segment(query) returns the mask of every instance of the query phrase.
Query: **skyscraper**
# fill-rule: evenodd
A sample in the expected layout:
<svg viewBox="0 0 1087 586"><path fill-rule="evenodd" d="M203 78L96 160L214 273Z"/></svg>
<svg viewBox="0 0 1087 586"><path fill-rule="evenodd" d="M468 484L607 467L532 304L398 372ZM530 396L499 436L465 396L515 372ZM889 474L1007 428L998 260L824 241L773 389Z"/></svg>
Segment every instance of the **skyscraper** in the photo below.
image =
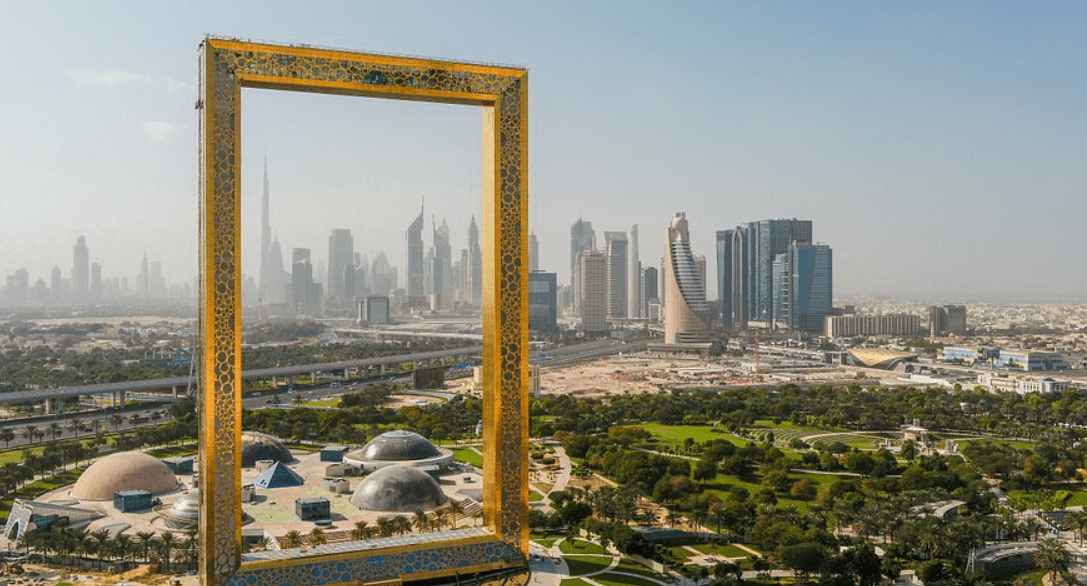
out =
<svg viewBox="0 0 1087 586"><path fill-rule="evenodd" d="M142 299L148 299L151 295L150 271L146 251L144 253L141 263L141 270L137 278L137 294Z"/></svg>
<svg viewBox="0 0 1087 586"><path fill-rule="evenodd" d="M536 236L534 233L530 233L529 238L529 269L530 273L539 270L538 265L539 252L538 251L538 241Z"/></svg>
<svg viewBox="0 0 1087 586"><path fill-rule="evenodd" d="M571 226L571 249L570 260L571 272L570 283L575 293L572 297L574 313L578 312L581 296L576 292L580 290L578 280L582 274L579 268L579 257L585 250L596 250L595 233L590 222L579 219Z"/></svg>
<svg viewBox="0 0 1087 586"><path fill-rule="evenodd" d="M718 294L721 300L723 320L727 325L744 328L750 320L772 322L775 308L773 277L773 265L776 256L787 252L790 244L795 241L808 242L812 241L812 222L808 220L786 219L769 219L749 223L730 230L717 231Z"/></svg>
<svg viewBox="0 0 1087 586"><path fill-rule="evenodd" d="M642 309L642 287L640 278L641 274L641 263L639 258L638 245L638 227L635 223L630 230L629 247L628 286L627 301L628 317L633 318L639 318L644 317Z"/></svg>
<svg viewBox="0 0 1087 586"><path fill-rule="evenodd" d="M321 285L313 281L313 267L310 249L306 248L292 248L291 292L290 307L295 314L320 315Z"/></svg>
<svg viewBox="0 0 1087 586"><path fill-rule="evenodd" d="M673 218L666 233L664 279L665 344L711 342L711 330L706 319L710 306L706 300L704 283L697 260L691 251L687 220L684 212L677 212Z"/></svg>
<svg viewBox="0 0 1087 586"><path fill-rule="evenodd" d="M85 236L81 235L77 237L77 241L73 248L73 264L71 275L73 300L78 303L83 303L89 301L90 270L89 251L85 241Z"/></svg>
<svg viewBox="0 0 1087 586"><path fill-rule="evenodd" d="M732 328L734 324L732 301L732 251L734 236L734 230L717 230L716 235L717 289L721 315L721 324L727 328Z"/></svg>
<svg viewBox="0 0 1087 586"><path fill-rule="evenodd" d="M578 279L579 287L576 295L580 298L579 303L582 331L605 331L607 327L607 300L608 296L607 281L607 257L603 252L589 249L579 253L579 263L580 273Z"/></svg>
<svg viewBox="0 0 1087 586"><path fill-rule="evenodd" d="M272 238L269 213L270 195L268 174L267 157L265 157L264 162L263 189L262 193L261 212L260 270L259 295L262 299L271 294L278 297L278 290L283 287L277 278L283 270L282 257L280 253L280 263L274 268L271 261Z"/></svg>
<svg viewBox="0 0 1087 586"><path fill-rule="evenodd" d="M468 258L469 266L466 271L469 277L470 282L471 302L473 309L477 310L481 307L482 297L482 260L479 231L474 215L473 214L468 231Z"/></svg>
<svg viewBox="0 0 1087 586"><path fill-rule="evenodd" d="M810 332L823 332L825 325L825 318L831 313L833 297L832 276L832 252L830 247L824 244L813 244L809 242L794 241L789 247L785 255L788 260L789 279L787 292L783 292L788 301L786 310L788 329Z"/></svg>
<svg viewBox="0 0 1087 586"><path fill-rule="evenodd" d="M641 300L642 302L641 315L644 319L649 317L649 305L651 301L659 301L658 284L658 270L654 267L650 266L642 268L641 277L641 285L642 291Z"/></svg>
<svg viewBox="0 0 1087 586"><path fill-rule="evenodd" d="M553 333L557 328L557 277L555 273L551 272L534 271L529 273L529 327L532 332L547 335Z"/></svg>
<svg viewBox="0 0 1087 586"><path fill-rule="evenodd" d="M629 256L627 236L625 232L617 232L609 231L605 234L607 261L607 313L609 318L624 319L628 317L627 302L627 280Z"/></svg>
<svg viewBox="0 0 1087 586"><path fill-rule="evenodd" d="M91 263L91 270L90 295L92 300L97 301L101 300L103 297L103 286L101 272L101 265L98 263Z"/></svg>
<svg viewBox="0 0 1087 586"><path fill-rule="evenodd" d="M424 251L422 233L424 222L424 208L421 208L420 213L408 228L406 232L407 250L407 296L414 298L426 297L425 286Z"/></svg>
<svg viewBox="0 0 1087 586"><path fill-rule="evenodd" d="M329 237L328 286L328 295L333 302L341 306L348 307L354 293L354 259L353 238L349 229L333 229ZM353 279L350 285L350 294L348 290L348 285L345 275L350 265Z"/></svg>
<svg viewBox="0 0 1087 586"><path fill-rule="evenodd" d="M449 228L447 223L444 219L442 225L436 226L432 223L433 234L432 239L433 243L431 259L430 273L432 280L430 293L433 297L434 301L432 305L432 309L448 311L452 308L453 294L453 283L451 249Z"/></svg>

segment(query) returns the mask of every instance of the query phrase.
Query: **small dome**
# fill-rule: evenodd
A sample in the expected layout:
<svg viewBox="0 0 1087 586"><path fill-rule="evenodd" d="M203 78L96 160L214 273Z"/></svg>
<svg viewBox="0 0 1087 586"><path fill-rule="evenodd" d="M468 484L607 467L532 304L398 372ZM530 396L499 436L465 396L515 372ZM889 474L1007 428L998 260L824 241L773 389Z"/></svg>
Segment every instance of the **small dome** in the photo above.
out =
<svg viewBox="0 0 1087 586"><path fill-rule="evenodd" d="M199 515L201 499L199 490L195 490L178 499L171 507L168 512L170 516L196 523L199 519Z"/></svg>
<svg viewBox="0 0 1087 586"><path fill-rule="evenodd" d="M165 463L149 455L138 452L122 452L107 456L97 461L87 468L76 482L71 492L73 497L83 500L112 500L116 492L127 490L145 490L155 495L165 493L175 489L178 485L177 479Z"/></svg>
<svg viewBox="0 0 1087 586"><path fill-rule="evenodd" d="M242 466L247 468L255 466L256 462L260 460L269 460L288 463L294 460L290 452L279 439L267 434L249 431L243 431L241 435Z"/></svg>
<svg viewBox="0 0 1087 586"><path fill-rule="evenodd" d="M440 455L439 450L427 439L416 433L403 430L395 430L377 436L356 453L358 458L365 460L402 461L420 460Z"/></svg>
<svg viewBox="0 0 1087 586"><path fill-rule="evenodd" d="M361 509L377 511L411 512L421 509L426 510L435 508L444 503L447 499L437 482L429 474L415 467L406 465L391 465L383 468L369 475L359 486L351 498L351 503Z"/></svg>

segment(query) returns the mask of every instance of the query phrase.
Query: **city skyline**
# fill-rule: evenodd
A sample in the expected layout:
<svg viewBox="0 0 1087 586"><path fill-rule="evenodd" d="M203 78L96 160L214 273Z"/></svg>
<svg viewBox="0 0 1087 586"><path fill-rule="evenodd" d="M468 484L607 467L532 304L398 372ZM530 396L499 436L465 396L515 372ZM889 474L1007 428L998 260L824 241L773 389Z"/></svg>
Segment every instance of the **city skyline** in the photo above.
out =
<svg viewBox="0 0 1087 586"><path fill-rule="evenodd" d="M205 33L525 65L532 71L530 228L539 240L539 267L570 283L567 232L579 216L603 233L638 226L644 234L658 234L676 210L696 219L690 238L694 254L714 258L715 232L761 218L810 218L820 226L816 240L833 244L837 295L881 294L938 300L1087 298L1087 274L1066 270L1069 237L1087 218L1083 50L1086 8L1072 3L873 6L858 4L689 4L680 11L664 4L523 6L498 11L489 3L452 6L428 2L405 7L326 3L313 10L284 4L168 7L123 3L89 7L72 2L41 6L9 4L0 27L0 44L13 55L29 44L47 47L35 60L14 59L3 67L12 84L1 119L8 131L0 150L7 190L0 228L0 270L7 278L26 267L31 285L57 265L69 277L72 244L82 234L102 276L136 276L143 254L160 261L168 283L186 283L196 271L195 48ZM268 155L272 178L271 223L287 257L292 247L310 248L319 261L332 228L351 229L358 252L384 250L393 266L403 267L403 231L424 196L437 221L449 220L455 258L480 195L478 109L300 95L275 96L247 89L243 119L243 256L247 274L259 279L260 214L262 158ZM639 242L642 267L656 266L664 251L656 237ZM710 262L707 297L718 299L715 263ZM412 21L413 28L373 25ZM363 233L379 244L359 242Z"/></svg>

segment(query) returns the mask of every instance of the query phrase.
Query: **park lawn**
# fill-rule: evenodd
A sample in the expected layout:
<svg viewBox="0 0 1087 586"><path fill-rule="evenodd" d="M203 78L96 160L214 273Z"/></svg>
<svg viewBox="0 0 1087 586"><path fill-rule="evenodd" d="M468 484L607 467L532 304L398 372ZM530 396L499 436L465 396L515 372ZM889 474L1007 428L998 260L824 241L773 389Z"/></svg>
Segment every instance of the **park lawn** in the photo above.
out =
<svg viewBox="0 0 1087 586"><path fill-rule="evenodd" d="M579 539L567 539L560 544L560 551L564 554L607 554L603 547L594 543Z"/></svg>
<svg viewBox="0 0 1087 586"><path fill-rule="evenodd" d="M569 578L561 581L559 586L592 586L587 582L579 578Z"/></svg>
<svg viewBox="0 0 1087 586"><path fill-rule="evenodd" d="M636 576L619 574L610 572L594 575L593 580L601 583L607 586L659 586L658 582L653 581L640 577Z"/></svg>
<svg viewBox="0 0 1087 586"><path fill-rule="evenodd" d="M623 558L613 571L632 573L659 580L669 580L669 578L665 577L651 569L642 565L625 558Z"/></svg>
<svg viewBox="0 0 1087 586"><path fill-rule="evenodd" d="M1031 451L1036 450L1038 445L1036 442L1013 440L1004 439L996 437L975 437L969 439L963 438L950 438L958 443L961 449L966 443L973 442L983 441L987 440L995 444L1007 446L1020 450L1027 450Z"/></svg>
<svg viewBox="0 0 1087 586"><path fill-rule="evenodd" d="M455 460L469 464L478 467L483 467L482 455L470 448L464 447L455 447L450 449L454 452Z"/></svg>
<svg viewBox="0 0 1087 586"><path fill-rule="evenodd" d="M1078 490L1069 490L1070 496L1064 503L1067 507L1077 506L1082 506L1087 505L1087 492Z"/></svg>
<svg viewBox="0 0 1087 586"><path fill-rule="evenodd" d="M86 467L73 468L54 476L32 482L5 496L0 502L0 523L6 522L15 498L27 500L32 500L46 493L66 485L73 484L86 469Z"/></svg>
<svg viewBox="0 0 1087 586"><path fill-rule="evenodd" d="M529 490L529 502L536 502L541 501L545 498L543 494L534 490Z"/></svg>
<svg viewBox="0 0 1087 586"><path fill-rule="evenodd" d="M752 478L757 482L749 482L732 475L719 474L712 483L706 485L706 491L716 493L723 501L726 497L732 486L740 486L746 488L752 497L765 487L760 482L763 476L759 473L755 473ZM794 482L804 478L819 486L832 483L839 478L828 474L790 472L790 477ZM807 512L810 501L791 498L786 494L777 493L777 508L794 506L802 513ZM706 527L714 527L712 521L707 521Z"/></svg>
<svg viewBox="0 0 1087 586"><path fill-rule="evenodd" d="M643 423L631 427L640 427L661 439L662 443L682 446L688 437L700 443L716 439L724 439L740 447L746 446L749 440L734 435L719 427L720 431L713 431L713 427L706 425L670 425L655 423Z"/></svg>
<svg viewBox="0 0 1087 586"><path fill-rule="evenodd" d="M560 537L544 537L538 534L534 534L530 535L530 540L545 548L549 550Z"/></svg>
<svg viewBox="0 0 1087 586"><path fill-rule="evenodd" d="M337 398L333 398L318 400L314 400L301 402L298 406L302 407L321 408L331 408L338 407L340 400L337 396Z"/></svg>
<svg viewBox="0 0 1087 586"><path fill-rule="evenodd" d="M600 556L575 555L571 556L563 556L570 570L570 575L585 575L605 569L611 564L612 558L609 556Z"/></svg>
<svg viewBox="0 0 1087 586"><path fill-rule="evenodd" d="M665 548L682 563L694 555L694 554L682 546L674 546Z"/></svg>
<svg viewBox="0 0 1087 586"><path fill-rule="evenodd" d="M827 433L837 431L841 428L821 428L817 427L796 425L789 421L784 420L780 423L774 423L773 420L763 419L754 420L754 428L763 428L793 430L814 433Z"/></svg>
<svg viewBox="0 0 1087 586"><path fill-rule="evenodd" d="M181 457L188 456L192 456L198 454L198 447L196 443L186 445L172 446L150 450L147 453L157 458Z"/></svg>
<svg viewBox="0 0 1087 586"><path fill-rule="evenodd" d="M44 447L40 445L33 447L22 447L1 452L0 453L0 465L13 462L19 463L23 461L23 451L28 449L33 453L40 455L43 451Z"/></svg>
<svg viewBox="0 0 1087 586"><path fill-rule="evenodd" d="M692 546L696 549L706 554L710 554L719 555L732 558L750 557L752 554L732 544L716 544L708 543Z"/></svg>

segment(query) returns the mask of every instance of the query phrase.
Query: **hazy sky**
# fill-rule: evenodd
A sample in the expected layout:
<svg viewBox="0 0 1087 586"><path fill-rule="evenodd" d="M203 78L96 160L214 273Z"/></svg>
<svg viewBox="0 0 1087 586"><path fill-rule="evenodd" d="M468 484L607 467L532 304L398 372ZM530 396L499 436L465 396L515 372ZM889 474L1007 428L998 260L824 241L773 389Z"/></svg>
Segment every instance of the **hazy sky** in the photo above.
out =
<svg viewBox="0 0 1087 586"><path fill-rule="evenodd" d="M1087 3L971 2L591 2L0 2L0 8L3 92L0 131L0 275L25 266L34 280L58 264L68 277L76 235L83 234L105 276L135 276L143 252L162 261L169 282L182 281L196 271L197 47L205 34L517 65L530 68L530 220L541 246L541 267L569 280L569 225L581 215L599 232L639 225L642 263L658 264L668 220L674 211L687 211L695 252L706 256L712 271L708 297L713 298L714 231L769 216L813 219L816 239L834 247L835 294L879 293L935 299L1042 297L1087 299L1086 253L1080 237L1087 214ZM479 209L479 111L469 108L246 90L243 96L243 203L246 273L255 273L262 160L267 153L272 184L272 223L285 250L303 245L325 260L330 228L351 228L358 249L370 255L382 248L403 271L403 233L426 196L428 214L449 221L455 254L464 246L468 219Z"/></svg>

